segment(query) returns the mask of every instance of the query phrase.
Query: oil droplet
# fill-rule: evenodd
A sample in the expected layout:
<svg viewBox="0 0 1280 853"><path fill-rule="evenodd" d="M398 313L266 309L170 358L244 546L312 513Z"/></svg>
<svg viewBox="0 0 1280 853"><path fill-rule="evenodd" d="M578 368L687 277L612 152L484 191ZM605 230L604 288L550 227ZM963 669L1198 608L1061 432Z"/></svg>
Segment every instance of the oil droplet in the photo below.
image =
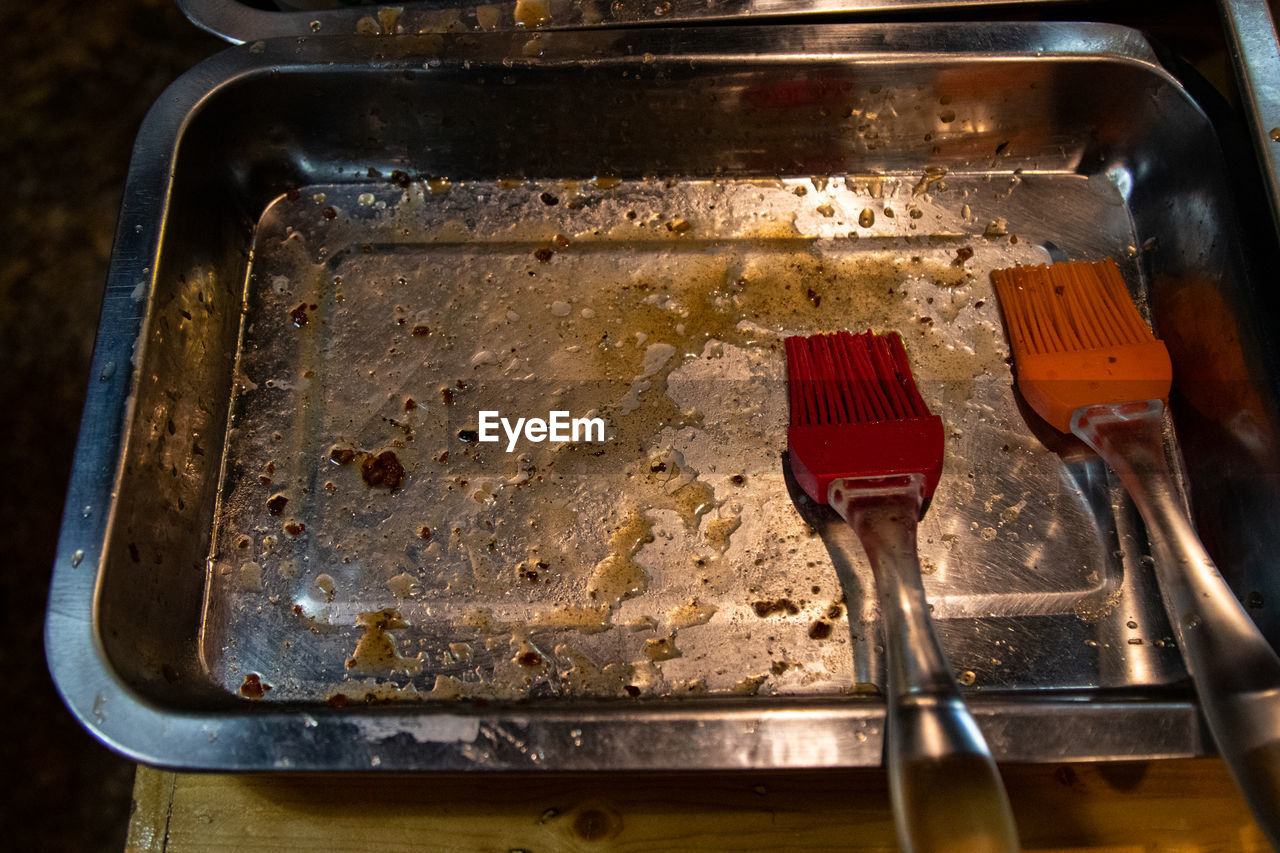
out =
<svg viewBox="0 0 1280 853"><path fill-rule="evenodd" d="M614 607L622 600L644 591L647 587L647 577L644 570L633 558L646 544L653 541L652 523L641 511L633 509L621 525L610 537L611 552L596 565L588 590L589 597Z"/></svg>
<svg viewBox="0 0 1280 853"><path fill-rule="evenodd" d="M737 515L727 515L707 521L704 532L704 537L708 544L722 554L726 552L730 543L730 536L741 526L741 518Z"/></svg>
<svg viewBox="0 0 1280 853"><path fill-rule="evenodd" d="M975 683L977 674L970 670L966 670L958 676L957 681L962 685L969 686Z"/></svg>
<svg viewBox="0 0 1280 853"><path fill-rule="evenodd" d="M681 653L675 645L675 637L671 636L646 640L645 655L652 661L658 662L680 657Z"/></svg>
<svg viewBox="0 0 1280 853"><path fill-rule="evenodd" d="M692 598L689 602L676 608L669 614L668 623L673 630L691 627L707 623L717 611L717 606L708 603L704 604Z"/></svg>
<svg viewBox="0 0 1280 853"><path fill-rule="evenodd" d="M543 0L517 0L513 13L514 23L517 27L534 28L547 23L550 19L548 4Z"/></svg>
<svg viewBox="0 0 1280 853"><path fill-rule="evenodd" d="M347 668L363 672L384 672L389 669L399 669L411 673L420 670L421 663L418 659L401 657L390 631L409 627L396 609L388 608L379 611L363 612L357 616L357 625L364 629L351 658L346 661Z"/></svg>
<svg viewBox="0 0 1280 853"><path fill-rule="evenodd" d="M858 221L859 226L865 228L869 228L873 226L875 221L875 215L873 211L868 208L864 208L859 214Z"/></svg>

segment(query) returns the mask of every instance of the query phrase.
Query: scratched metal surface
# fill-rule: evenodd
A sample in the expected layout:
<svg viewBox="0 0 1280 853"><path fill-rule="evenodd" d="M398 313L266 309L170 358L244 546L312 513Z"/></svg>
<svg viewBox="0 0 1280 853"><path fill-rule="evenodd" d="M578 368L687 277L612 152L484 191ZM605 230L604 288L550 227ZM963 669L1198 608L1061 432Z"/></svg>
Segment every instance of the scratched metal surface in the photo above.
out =
<svg viewBox="0 0 1280 853"><path fill-rule="evenodd" d="M902 332L925 398L948 426L945 474L920 533L927 588L952 664L971 689L1123 687L1169 683L1183 674L1151 595L1149 571L1128 503L1096 458L1048 449L1013 397L1007 347L987 275L992 268L1049 260L1047 247L1073 258L1119 257L1138 286L1135 239L1120 191L1107 179L1023 172L750 181L415 183L308 187L271 205L257 228L206 605L203 657L225 687L275 702L373 696L382 699L541 699L734 694L824 695L863 691L882 679L871 579L856 543L815 538L786 498L781 462L787 415L782 336L844 328ZM576 448L522 440L512 452L469 436L482 409L531 418L558 409L604 416L609 440ZM360 463L390 450L405 471L396 489L363 482ZM828 546L855 567L849 589L842 589Z"/></svg>

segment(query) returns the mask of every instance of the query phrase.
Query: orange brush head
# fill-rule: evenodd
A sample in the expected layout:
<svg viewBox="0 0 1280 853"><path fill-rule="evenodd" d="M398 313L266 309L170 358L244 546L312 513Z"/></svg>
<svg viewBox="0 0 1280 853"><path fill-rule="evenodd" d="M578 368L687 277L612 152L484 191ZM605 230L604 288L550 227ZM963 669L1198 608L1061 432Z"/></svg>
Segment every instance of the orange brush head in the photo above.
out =
<svg viewBox="0 0 1280 853"><path fill-rule="evenodd" d="M1019 390L1035 411L1058 430L1069 433L1073 411L1088 406L1167 398L1172 380L1171 362L1164 344L1156 339L1134 305L1114 260L1095 262L1073 262L995 270L991 274L1012 347Z"/></svg>

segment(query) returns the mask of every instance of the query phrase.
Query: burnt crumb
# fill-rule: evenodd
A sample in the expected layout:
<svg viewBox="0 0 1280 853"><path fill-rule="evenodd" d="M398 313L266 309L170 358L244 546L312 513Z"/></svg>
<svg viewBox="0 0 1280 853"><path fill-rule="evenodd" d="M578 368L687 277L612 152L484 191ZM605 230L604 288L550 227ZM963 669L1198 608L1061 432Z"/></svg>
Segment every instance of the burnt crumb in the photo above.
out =
<svg viewBox="0 0 1280 853"><path fill-rule="evenodd" d="M423 541L430 541L433 535L431 529L425 525L420 528L418 535Z"/></svg>
<svg viewBox="0 0 1280 853"><path fill-rule="evenodd" d="M813 288L808 288L806 296L815 308L820 307L822 298Z"/></svg>
<svg viewBox="0 0 1280 853"><path fill-rule="evenodd" d="M290 311L290 315L295 326L300 327L307 325L308 321L308 317L307 313L308 307L305 302L300 304Z"/></svg>
<svg viewBox="0 0 1280 853"><path fill-rule="evenodd" d="M240 694L247 698L256 699L262 698L266 691L273 689L270 685L262 682L258 674L254 673L250 673L245 676L244 682L239 689Z"/></svg>
<svg viewBox="0 0 1280 853"><path fill-rule="evenodd" d="M548 263L552 258L554 253L551 249L543 247L537 250L533 253L535 258L542 263Z"/></svg>
<svg viewBox="0 0 1280 853"><path fill-rule="evenodd" d="M958 267L962 266L970 259L974 256L974 250L968 246L960 247L956 252L956 258L952 261L952 265Z"/></svg>
<svg viewBox="0 0 1280 853"><path fill-rule="evenodd" d="M1010 142L1006 140L998 144L995 150L995 155L1000 155L1004 153L1007 149L1010 143Z"/></svg>
<svg viewBox="0 0 1280 853"><path fill-rule="evenodd" d="M539 580L539 576L537 572L533 570L527 570L522 573L522 577L527 580L531 582L536 582Z"/></svg>
<svg viewBox="0 0 1280 853"><path fill-rule="evenodd" d="M161 665L161 675L167 683L173 684L180 680L181 676L177 669L167 663Z"/></svg>
<svg viewBox="0 0 1280 853"><path fill-rule="evenodd" d="M832 624L823 620L818 620L811 624L808 631L808 635L810 639L819 640L824 640L830 637L832 633Z"/></svg>
<svg viewBox="0 0 1280 853"><path fill-rule="evenodd" d="M454 390L445 386L444 388L441 388L441 395L444 405L449 406L453 405L454 401Z"/></svg>
<svg viewBox="0 0 1280 853"><path fill-rule="evenodd" d="M131 560L135 563L140 563L140 553L138 547L135 542L130 542L127 547Z"/></svg>
<svg viewBox="0 0 1280 853"><path fill-rule="evenodd" d="M293 613L298 616L302 616L304 611L300 604L295 604L292 608Z"/></svg>
<svg viewBox="0 0 1280 853"><path fill-rule="evenodd" d="M571 242L565 235L557 233L553 238L553 242L560 248L567 248Z"/></svg>
<svg viewBox="0 0 1280 853"><path fill-rule="evenodd" d="M373 167L369 167L366 172L366 176L371 179L377 179L382 177L381 171Z"/></svg>
<svg viewBox="0 0 1280 853"><path fill-rule="evenodd" d="M540 194L539 199L544 205L551 206L557 205L559 203L559 199L556 195L545 191Z"/></svg>
<svg viewBox="0 0 1280 853"><path fill-rule="evenodd" d="M478 431L469 429L462 429L457 432L458 440L469 443L477 442L479 439Z"/></svg>
<svg viewBox="0 0 1280 853"><path fill-rule="evenodd" d="M985 304L985 300L978 299L974 304L975 309L981 309Z"/></svg>
<svg viewBox="0 0 1280 853"><path fill-rule="evenodd" d="M369 487L384 487L394 491L401 487L406 472L394 451L386 450L375 455L369 454L361 462L361 477Z"/></svg>
<svg viewBox="0 0 1280 853"><path fill-rule="evenodd" d="M337 216L337 211L331 206L326 206L322 211L322 216L327 220L334 220Z"/></svg>
<svg viewBox="0 0 1280 853"><path fill-rule="evenodd" d="M391 174L390 179L391 183L403 189L407 189L410 185L411 181L410 177L407 172L400 170L394 170Z"/></svg>
<svg viewBox="0 0 1280 853"><path fill-rule="evenodd" d="M332 463L337 465L344 466L349 464L354 461L357 455L356 451L350 448L335 447L331 450L329 458Z"/></svg>
<svg viewBox="0 0 1280 853"><path fill-rule="evenodd" d="M667 465L664 461L651 465L650 471L656 473L665 472L667 469Z"/></svg>
<svg viewBox="0 0 1280 853"><path fill-rule="evenodd" d="M766 618L776 613L785 613L789 615L795 615L799 613L799 609L796 604L789 599L765 600L753 602L752 607L759 618Z"/></svg>
<svg viewBox="0 0 1280 853"><path fill-rule="evenodd" d="M419 407L416 401L412 398L406 398L404 405L404 411L409 412L415 410Z"/></svg>
<svg viewBox="0 0 1280 853"><path fill-rule="evenodd" d="M625 685L624 690L629 697L634 698L638 698L641 693L641 689L635 685Z"/></svg>
<svg viewBox="0 0 1280 853"><path fill-rule="evenodd" d="M295 187L289 189L286 193L286 198L293 203L301 198L301 191Z"/></svg>
<svg viewBox="0 0 1280 853"><path fill-rule="evenodd" d="M268 499L266 505L270 515L277 516L282 514L288 502L288 498L281 494L277 493Z"/></svg>
<svg viewBox="0 0 1280 853"><path fill-rule="evenodd" d="M742 486L745 484L746 480L745 476L742 474L736 474L729 478L731 483L736 486Z"/></svg>
<svg viewBox="0 0 1280 853"><path fill-rule="evenodd" d="M780 675L786 672L790 668L790 664L784 661L775 661L770 665L770 670L773 675Z"/></svg>
<svg viewBox="0 0 1280 853"><path fill-rule="evenodd" d="M411 334L416 337L421 337L429 335L431 331L430 327L420 324L413 326Z"/></svg>
<svg viewBox="0 0 1280 853"><path fill-rule="evenodd" d="M305 523L290 521L283 526L284 531L290 535L296 537L302 534L306 529Z"/></svg>
<svg viewBox="0 0 1280 853"><path fill-rule="evenodd" d="M336 708L342 708L347 706L349 702L349 698L344 693L336 693L326 698L326 703L329 707Z"/></svg>
<svg viewBox="0 0 1280 853"><path fill-rule="evenodd" d="M518 661L521 665L530 668L535 668L539 667L543 664L544 660L537 652L532 651L528 651L519 656Z"/></svg>
<svg viewBox="0 0 1280 853"><path fill-rule="evenodd" d="M841 603L833 603L826 609L826 618L833 621L840 619L842 617L844 610Z"/></svg>
<svg viewBox="0 0 1280 853"><path fill-rule="evenodd" d="M691 223L684 219L677 219L664 224L668 231L679 234L688 232L692 227Z"/></svg>

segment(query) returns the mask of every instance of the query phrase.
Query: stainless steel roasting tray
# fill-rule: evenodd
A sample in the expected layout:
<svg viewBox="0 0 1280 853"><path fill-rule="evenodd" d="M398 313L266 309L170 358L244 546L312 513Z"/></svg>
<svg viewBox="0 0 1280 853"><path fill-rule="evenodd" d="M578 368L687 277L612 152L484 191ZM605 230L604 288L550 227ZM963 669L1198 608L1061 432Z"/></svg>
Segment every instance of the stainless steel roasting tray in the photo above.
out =
<svg viewBox="0 0 1280 853"><path fill-rule="evenodd" d="M972 9L1011 9L1048 3L1054 0L496 0L490 3L465 0L417 0L397 5L381 5L370 0L280 0L266 3L241 0L178 0L178 5L195 25L234 43L286 36L375 35L408 35L439 32L585 29L652 25L667 26L733 22L754 24L838 15Z"/></svg>
<svg viewBox="0 0 1280 853"><path fill-rule="evenodd" d="M860 550L840 535L817 535L793 509L782 474L786 411L781 335L840 328L902 331L927 401L947 422L947 468L921 534L928 590L944 645L998 758L1016 761L1190 756L1209 748L1152 579L1144 531L1124 493L1097 458L1043 430L1017 405L989 270L1055 258L1116 257L1172 354L1177 378L1168 438L1205 540L1267 635L1277 638L1277 355L1262 297L1246 270L1256 246L1242 246L1214 128L1137 32L1112 26L951 24L478 34L266 40L226 51L186 74L158 102L140 131L123 206L51 596L47 632L50 668L70 708L107 744L150 764L213 769L671 769L848 766L879 763L883 712L877 616ZM601 417L605 440L479 442L481 410L512 417Z"/></svg>

